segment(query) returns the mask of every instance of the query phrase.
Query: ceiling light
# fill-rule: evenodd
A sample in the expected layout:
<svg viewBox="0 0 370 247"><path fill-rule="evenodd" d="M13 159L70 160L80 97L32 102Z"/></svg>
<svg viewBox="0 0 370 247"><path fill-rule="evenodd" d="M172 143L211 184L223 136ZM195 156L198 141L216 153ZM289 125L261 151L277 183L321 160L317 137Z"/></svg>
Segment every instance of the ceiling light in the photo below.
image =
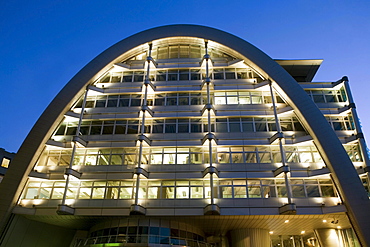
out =
<svg viewBox="0 0 370 247"><path fill-rule="evenodd" d="M290 220L285 220L284 223L288 223L289 221Z"/></svg>

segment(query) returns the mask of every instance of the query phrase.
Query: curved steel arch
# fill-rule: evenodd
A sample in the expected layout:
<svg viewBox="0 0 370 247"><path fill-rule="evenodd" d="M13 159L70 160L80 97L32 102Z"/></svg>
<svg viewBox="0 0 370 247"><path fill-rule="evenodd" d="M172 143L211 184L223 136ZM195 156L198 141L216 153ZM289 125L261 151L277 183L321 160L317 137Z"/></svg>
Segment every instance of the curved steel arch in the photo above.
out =
<svg viewBox="0 0 370 247"><path fill-rule="evenodd" d="M106 70L119 60L120 55L142 44L163 38L181 36L196 37L214 41L226 46L238 52L254 65L266 73L275 86L285 97L305 126L315 143L332 175L335 184L347 209L350 220L363 246L370 245L370 229L370 202L354 167L338 138L318 108L300 86L285 70L266 54L248 42L231 34L213 28L196 25L171 25L153 28L133 35L115 44L103 52L89 63L71 79L50 104L38 120L24 141L0 185L0 192L2 196L0 203L0 225L3 230L14 206L20 195L28 176L41 152L44 145L62 119L64 114L72 105L99 73Z"/></svg>

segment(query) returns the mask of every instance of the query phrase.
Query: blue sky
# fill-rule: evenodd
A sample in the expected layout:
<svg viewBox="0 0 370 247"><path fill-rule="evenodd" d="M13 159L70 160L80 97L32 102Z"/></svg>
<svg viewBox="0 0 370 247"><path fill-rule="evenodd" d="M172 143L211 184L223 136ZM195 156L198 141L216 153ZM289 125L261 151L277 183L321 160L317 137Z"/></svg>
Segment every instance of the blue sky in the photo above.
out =
<svg viewBox="0 0 370 247"><path fill-rule="evenodd" d="M1 86L0 109L0 146L8 151L16 152L32 127L49 103L69 80L85 65L100 53L115 43L137 32L157 26L172 24L200 24L220 29L238 36L252 43L273 58L280 59L325 59L314 80L319 81L336 81L346 74L349 79L365 135L370 141L370 116L367 110L369 104L370 78L370 0L283 0L277 1L270 0L186 1L134 1L122 0L100 1L39 0L31 1L11 0L13 1L0 1L0 82Z"/></svg>

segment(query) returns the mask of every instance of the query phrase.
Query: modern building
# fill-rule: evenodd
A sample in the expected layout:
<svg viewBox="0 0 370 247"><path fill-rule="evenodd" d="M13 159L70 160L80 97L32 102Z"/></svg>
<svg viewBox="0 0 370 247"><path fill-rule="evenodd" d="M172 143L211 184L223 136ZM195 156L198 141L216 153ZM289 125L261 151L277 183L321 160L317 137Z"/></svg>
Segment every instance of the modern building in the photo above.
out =
<svg viewBox="0 0 370 247"><path fill-rule="evenodd" d="M162 246L216 246L291 247L370 246L370 205L368 193L368 177L369 165L364 138L346 77L332 82L311 82L323 60L274 60L251 44L231 34L212 28L194 25L169 25L144 31L127 38L114 45L95 58L70 80L43 113L25 140L0 186L1 246Z"/></svg>

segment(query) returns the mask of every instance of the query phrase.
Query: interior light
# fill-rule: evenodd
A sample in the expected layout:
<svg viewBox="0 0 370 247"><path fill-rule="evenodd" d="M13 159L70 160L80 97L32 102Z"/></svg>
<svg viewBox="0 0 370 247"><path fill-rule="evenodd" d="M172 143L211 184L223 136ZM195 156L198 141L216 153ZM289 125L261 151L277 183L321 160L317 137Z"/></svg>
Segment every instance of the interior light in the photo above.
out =
<svg viewBox="0 0 370 247"><path fill-rule="evenodd" d="M34 169L35 172L41 173L42 171L42 167L36 166Z"/></svg>
<svg viewBox="0 0 370 247"><path fill-rule="evenodd" d="M273 231L270 231L269 234L273 234Z"/></svg>
<svg viewBox="0 0 370 247"><path fill-rule="evenodd" d="M66 199L66 200L65 204L68 205L74 204L75 203L75 199Z"/></svg>
<svg viewBox="0 0 370 247"><path fill-rule="evenodd" d="M305 231L301 231L301 234L305 234Z"/></svg>
<svg viewBox="0 0 370 247"><path fill-rule="evenodd" d="M288 204L288 198L279 198L280 204L281 202L284 206L284 204Z"/></svg>
<svg viewBox="0 0 370 247"><path fill-rule="evenodd" d="M289 220L285 220L284 223L289 223Z"/></svg>
<svg viewBox="0 0 370 247"><path fill-rule="evenodd" d="M324 223L325 223L328 221L326 220L321 221Z"/></svg>
<svg viewBox="0 0 370 247"><path fill-rule="evenodd" d="M337 229L341 229L341 226L337 226Z"/></svg>
<svg viewBox="0 0 370 247"><path fill-rule="evenodd" d="M90 96L103 95L103 93L93 90L89 90L87 95ZM104 84L100 84L100 85L103 89L105 86Z"/></svg>
<svg viewBox="0 0 370 247"><path fill-rule="evenodd" d="M31 202L34 203L32 204L36 206L41 204L42 203L42 199L35 199Z"/></svg>
<svg viewBox="0 0 370 247"><path fill-rule="evenodd" d="M73 116L65 115L64 123L65 122L78 122L78 117L77 116Z"/></svg>

